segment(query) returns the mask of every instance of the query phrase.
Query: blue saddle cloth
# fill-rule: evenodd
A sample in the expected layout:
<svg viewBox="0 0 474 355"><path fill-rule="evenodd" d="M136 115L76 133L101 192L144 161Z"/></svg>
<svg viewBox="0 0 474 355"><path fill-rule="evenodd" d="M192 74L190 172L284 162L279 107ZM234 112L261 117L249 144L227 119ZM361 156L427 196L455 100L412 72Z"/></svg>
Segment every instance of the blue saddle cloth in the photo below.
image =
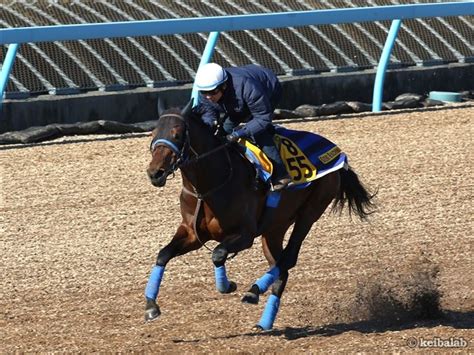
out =
<svg viewBox="0 0 474 355"><path fill-rule="evenodd" d="M347 168L348 163L346 154L342 152L338 146L326 138L314 133L303 131L291 130L277 125L274 139L285 167L292 179L293 183L290 189L298 189L307 187L313 181L341 168ZM248 160L253 163L260 178L265 182L269 181L273 170L272 163L259 148L248 141L240 141L245 147L245 154Z"/></svg>
<svg viewBox="0 0 474 355"><path fill-rule="evenodd" d="M276 126L275 142L279 150L282 159L295 185L303 184L305 185L332 172L342 168L347 168L347 157L337 145L324 137L310 132L293 130L288 129L280 126Z"/></svg>

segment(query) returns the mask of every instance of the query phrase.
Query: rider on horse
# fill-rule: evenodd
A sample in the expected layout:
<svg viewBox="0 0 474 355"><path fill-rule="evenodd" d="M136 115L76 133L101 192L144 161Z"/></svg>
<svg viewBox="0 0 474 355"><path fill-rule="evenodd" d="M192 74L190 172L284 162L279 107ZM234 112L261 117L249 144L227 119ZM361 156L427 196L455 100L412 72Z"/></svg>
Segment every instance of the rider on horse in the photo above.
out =
<svg viewBox="0 0 474 355"><path fill-rule="evenodd" d="M272 177L273 190L280 190L287 186L291 181L273 140L274 130L272 123L274 109L281 96L281 85L275 74L270 70L257 65L248 65L241 67L229 68L225 69L215 63L208 63L199 68L195 80L195 85L200 94L200 99L195 111L201 115L203 121L212 128L221 123L221 129L225 132L227 141L234 142L241 138L246 138L255 142L271 160L274 166L274 171ZM224 116L224 122L220 121L220 116Z"/></svg>

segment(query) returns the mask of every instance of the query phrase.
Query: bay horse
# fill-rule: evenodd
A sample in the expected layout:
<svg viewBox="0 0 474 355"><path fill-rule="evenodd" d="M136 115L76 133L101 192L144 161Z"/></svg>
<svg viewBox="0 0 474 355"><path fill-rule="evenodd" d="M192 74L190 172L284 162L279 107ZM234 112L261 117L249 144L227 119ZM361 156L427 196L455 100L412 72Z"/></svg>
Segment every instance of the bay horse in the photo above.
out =
<svg viewBox="0 0 474 355"><path fill-rule="evenodd" d="M228 256L252 247L255 238L261 235L264 255L271 268L252 285L242 298L243 303L257 304L260 296L273 286L257 328L267 330L272 328L288 278L288 271L296 265L301 245L313 225L332 202L334 210L341 210L345 205L363 220L368 216L374 206L371 195L359 180L357 174L348 166L330 173L314 181L305 189L285 190L277 195L279 201L268 202L268 189L257 187L254 167L240 154L237 143L225 143L192 110L190 103L183 109L169 109L159 113L157 125L152 134L150 149L152 158L147 170L151 183L157 187L164 187L167 180L178 168L182 172L182 190L180 196L181 222L169 243L159 251L155 265L152 270L145 291L146 302L145 311L145 321L157 319L161 312L156 301L166 265L173 258L201 248L209 239L220 243L212 250L212 259L215 269L215 279L217 290L222 293L229 293L236 290L236 284L227 278L225 264ZM283 244L285 234L293 223L294 227L285 248Z"/></svg>

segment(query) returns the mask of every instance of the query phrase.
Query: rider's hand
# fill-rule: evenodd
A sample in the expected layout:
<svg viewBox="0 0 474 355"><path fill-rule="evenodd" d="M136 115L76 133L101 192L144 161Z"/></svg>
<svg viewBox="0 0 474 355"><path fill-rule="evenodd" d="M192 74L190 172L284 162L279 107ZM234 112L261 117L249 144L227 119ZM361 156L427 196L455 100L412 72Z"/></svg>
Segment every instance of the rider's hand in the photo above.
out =
<svg viewBox="0 0 474 355"><path fill-rule="evenodd" d="M226 140L229 142L236 142L240 137L240 133L239 135L238 131L235 131L231 133L226 136Z"/></svg>

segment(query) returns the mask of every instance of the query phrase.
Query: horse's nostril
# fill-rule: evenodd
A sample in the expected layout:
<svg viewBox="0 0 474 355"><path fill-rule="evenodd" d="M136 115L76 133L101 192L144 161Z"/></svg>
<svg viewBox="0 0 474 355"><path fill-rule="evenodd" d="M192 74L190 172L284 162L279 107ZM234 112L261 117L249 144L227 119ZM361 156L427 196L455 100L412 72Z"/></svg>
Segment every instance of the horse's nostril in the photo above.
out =
<svg viewBox="0 0 474 355"><path fill-rule="evenodd" d="M148 170L148 174L151 179L158 179L163 176L164 172L163 168L158 170Z"/></svg>

